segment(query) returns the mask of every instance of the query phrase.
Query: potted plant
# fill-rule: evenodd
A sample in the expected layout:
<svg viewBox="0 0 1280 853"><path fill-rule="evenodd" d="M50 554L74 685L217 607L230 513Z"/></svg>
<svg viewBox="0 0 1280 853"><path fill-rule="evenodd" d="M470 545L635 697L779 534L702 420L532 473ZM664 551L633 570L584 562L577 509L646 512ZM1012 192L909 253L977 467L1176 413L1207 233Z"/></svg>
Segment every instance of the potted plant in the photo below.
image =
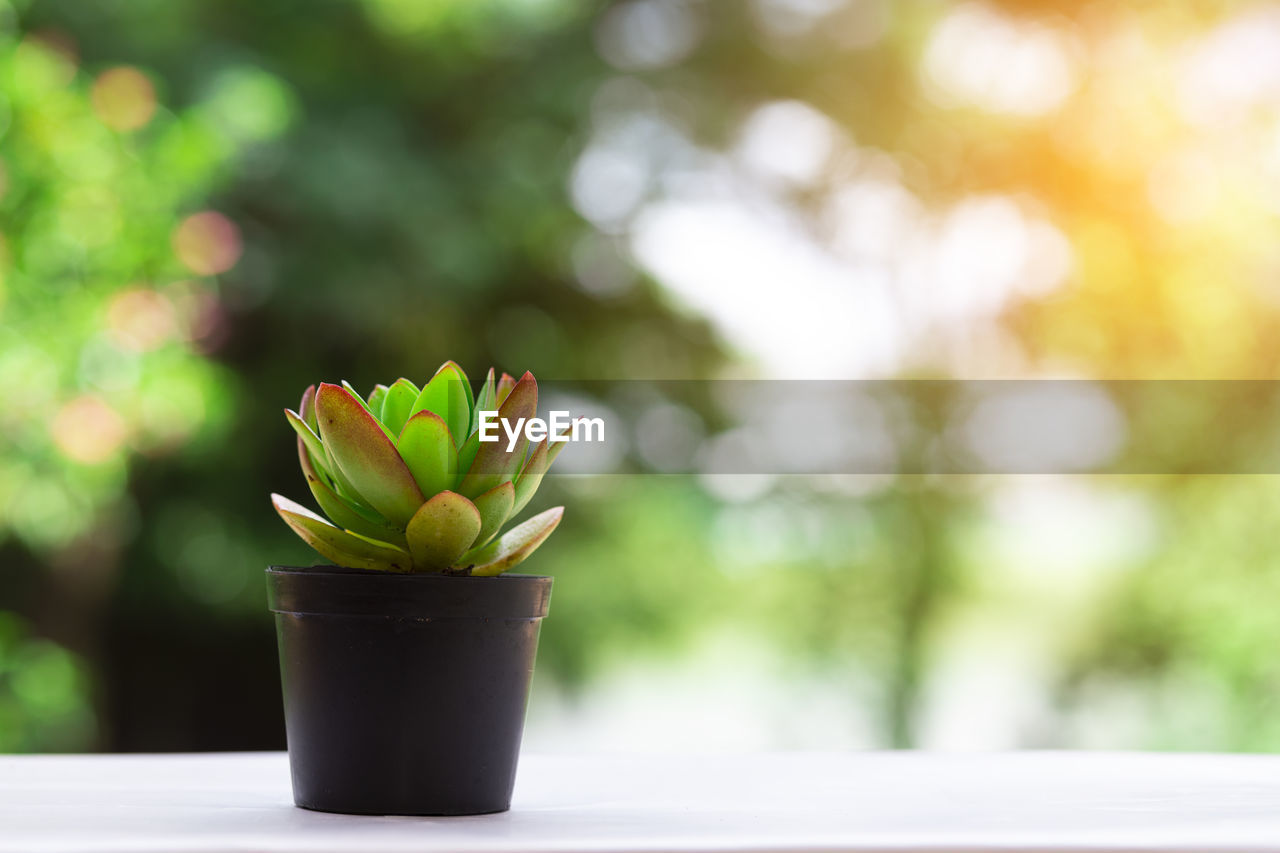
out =
<svg viewBox="0 0 1280 853"><path fill-rule="evenodd" d="M325 518L275 493L272 505L294 532L334 565L268 568L269 601L277 626L289 755L296 804L310 809L359 814L459 815L503 811L509 807L540 623L549 602L551 577L504 574L529 556L558 525L564 508L549 509L498 535L531 499L562 444L562 439L480 441L481 412L513 425L536 416L537 384L529 372L518 381L491 370L477 397L459 366L447 361L421 389L403 378L362 398L349 384L322 384L306 389L298 411L285 410L295 432L301 469Z"/></svg>

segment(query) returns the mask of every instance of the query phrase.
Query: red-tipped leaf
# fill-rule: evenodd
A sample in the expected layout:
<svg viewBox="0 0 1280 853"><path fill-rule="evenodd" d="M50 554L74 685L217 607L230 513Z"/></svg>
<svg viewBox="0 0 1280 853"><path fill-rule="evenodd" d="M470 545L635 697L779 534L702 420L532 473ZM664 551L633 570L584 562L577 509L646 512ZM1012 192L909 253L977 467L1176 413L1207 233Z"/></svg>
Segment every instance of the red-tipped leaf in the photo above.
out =
<svg viewBox="0 0 1280 853"><path fill-rule="evenodd" d="M335 526L378 540L401 546L405 545L403 532L390 526L387 522L370 514L345 500L332 489L313 465L301 437L298 441L300 463L309 487L322 511Z"/></svg>
<svg viewBox="0 0 1280 853"><path fill-rule="evenodd" d="M363 402L341 387L325 383L320 385L315 399L321 439L335 464L361 497L384 517L397 526L405 526L425 500L412 474L381 426L367 410Z"/></svg>
<svg viewBox="0 0 1280 853"><path fill-rule="evenodd" d="M480 411L497 411L495 370L491 367L483 384L479 395L475 398L467 436L474 434L478 428Z"/></svg>
<svg viewBox="0 0 1280 853"><path fill-rule="evenodd" d="M488 543L498 532L512 514L515 500L515 488L511 482L505 482L474 498L474 503L481 516L482 525L474 544L476 548Z"/></svg>
<svg viewBox="0 0 1280 853"><path fill-rule="evenodd" d="M496 391L495 401L498 406L502 405L517 383L514 377L504 372L497 384ZM526 373L526 376L530 374Z"/></svg>
<svg viewBox="0 0 1280 853"><path fill-rule="evenodd" d="M302 419L312 431L317 430L317 425L314 402L316 391L316 385L312 384L304 391L299 407L298 412Z"/></svg>
<svg viewBox="0 0 1280 853"><path fill-rule="evenodd" d="M463 559L470 565L470 574L474 576L494 576L513 568L529 556L554 530L563 516L563 507L555 507L537 515L516 526L489 545Z"/></svg>
<svg viewBox="0 0 1280 853"><path fill-rule="evenodd" d="M480 442L475 458L459 487L459 492L472 499L505 481L513 480L523 465L528 446L523 423L537 414L537 385L532 373L526 372L498 408L498 440ZM520 431L513 447L508 451L510 440L507 434L507 426Z"/></svg>
<svg viewBox="0 0 1280 853"><path fill-rule="evenodd" d="M566 441L552 442L550 436L535 445L514 483L514 505L511 513L515 515L522 511L535 494L552 463L566 445Z"/></svg>
<svg viewBox="0 0 1280 853"><path fill-rule="evenodd" d="M352 568L406 572L412 569L411 557L407 552L388 543L376 541L336 527L306 508L278 494L271 494L272 503L279 515L308 545L337 565Z"/></svg>

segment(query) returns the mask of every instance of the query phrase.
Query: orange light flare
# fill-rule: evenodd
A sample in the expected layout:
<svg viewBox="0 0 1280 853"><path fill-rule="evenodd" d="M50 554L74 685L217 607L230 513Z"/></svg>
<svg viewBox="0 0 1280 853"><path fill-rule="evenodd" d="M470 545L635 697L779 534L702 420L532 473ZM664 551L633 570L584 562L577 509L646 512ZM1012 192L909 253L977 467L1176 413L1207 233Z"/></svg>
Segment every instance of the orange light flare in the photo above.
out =
<svg viewBox="0 0 1280 853"><path fill-rule="evenodd" d="M113 409L97 397L90 395L85 395L73 399L62 406L54 417L50 430L53 443L65 457L86 464L98 464L108 461L120 451L128 435L128 428L123 418Z"/></svg>
<svg viewBox="0 0 1280 853"><path fill-rule="evenodd" d="M204 211L192 215L183 220L172 233L172 245L176 255L187 268L198 275L216 275L231 269L241 257L243 247L239 228L224 215L215 211Z"/></svg>
<svg viewBox="0 0 1280 853"><path fill-rule="evenodd" d="M107 306L106 325L113 341L118 347L136 352L146 352L156 349L176 337L179 333L178 320L173 303L163 295L147 288L135 287L123 291L113 296Z"/></svg>
<svg viewBox="0 0 1280 853"><path fill-rule="evenodd" d="M97 77L92 86L91 99L94 111L107 126L118 131L131 131L144 127L155 114L157 103L154 87L149 78L134 67L122 66L105 71Z"/></svg>

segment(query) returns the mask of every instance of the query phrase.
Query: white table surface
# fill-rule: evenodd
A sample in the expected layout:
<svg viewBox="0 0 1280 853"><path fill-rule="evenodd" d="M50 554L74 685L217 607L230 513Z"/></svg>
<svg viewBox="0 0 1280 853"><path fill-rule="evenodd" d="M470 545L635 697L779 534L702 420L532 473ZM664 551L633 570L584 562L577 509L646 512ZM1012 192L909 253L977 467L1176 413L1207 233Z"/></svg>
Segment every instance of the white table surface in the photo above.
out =
<svg viewBox="0 0 1280 853"><path fill-rule="evenodd" d="M1280 851L1280 756L1077 753L946 755L918 753L858 753L677 756L523 756L513 808L506 814L461 818L370 818L315 813L292 807L286 756L275 753L149 756L0 756L0 851L161 851L175 853L194 851L626 851L1064 851Z"/></svg>

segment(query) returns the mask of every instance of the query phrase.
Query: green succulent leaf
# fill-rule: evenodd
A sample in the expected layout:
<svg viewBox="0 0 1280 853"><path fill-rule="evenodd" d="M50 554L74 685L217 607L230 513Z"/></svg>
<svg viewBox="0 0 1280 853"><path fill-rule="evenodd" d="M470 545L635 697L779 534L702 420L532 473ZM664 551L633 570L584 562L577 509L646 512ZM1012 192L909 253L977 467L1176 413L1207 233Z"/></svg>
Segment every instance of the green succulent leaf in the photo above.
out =
<svg viewBox="0 0 1280 853"><path fill-rule="evenodd" d="M336 467L361 497L384 518L398 526L405 525L425 500L412 474L383 428L365 407L364 402L341 387L325 383L320 385L315 399L321 438Z"/></svg>
<svg viewBox="0 0 1280 853"><path fill-rule="evenodd" d="M462 446L458 449L458 478L459 482L463 479L472 467L480 446L479 437L479 433L473 433Z"/></svg>
<svg viewBox="0 0 1280 853"><path fill-rule="evenodd" d="M354 399L358 401L365 410L376 417L378 413L369 407L362 395L347 381L343 380L340 386L345 389Z"/></svg>
<svg viewBox="0 0 1280 853"><path fill-rule="evenodd" d="M479 442L478 449L473 461L459 486L459 492L468 497L475 497L505 481L513 480L523 466L528 446L528 440L522 428L514 447L509 451L505 429L499 428L499 441ZM514 425L535 416L537 408L537 388L536 381L531 373L526 372L498 408L499 421Z"/></svg>
<svg viewBox="0 0 1280 853"><path fill-rule="evenodd" d="M383 409L384 401L389 389L385 384L377 384L370 393L367 399L367 407L371 413L381 413Z"/></svg>
<svg viewBox="0 0 1280 853"><path fill-rule="evenodd" d="M429 497L453 487L457 478L457 454L449 428L442 419L432 412L424 410L417 413L405 424L396 442L398 452L411 473L423 495Z"/></svg>
<svg viewBox="0 0 1280 853"><path fill-rule="evenodd" d="M302 419L312 431L318 430L314 404L316 390L316 386L313 384L306 389L302 396L298 413Z"/></svg>
<svg viewBox="0 0 1280 853"><path fill-rule="evenodd" d="M537 444L531 452L514 484L514 504L511 515L515 515L522 511L533 497L554 460L564 448L568 442L552 442L549 436Z"/></svg>
<svg viewBox="0 0 1280 853"><path fill-rule="evenodd" d="M429 381L412 405L413 413L428 411L435 413L447 424L456 447L465 441L471 418L471 392L465 375L454 362L446 362Z"/></svg>
<svg viewBox="0 0 1280 853"><path fill-rule="evenodd" d="M476 497L474 503L480 514L482 523L481 528L475 540L474 547L484 546L496 535L508 518L512 516L515 499L515 486L510 482L505 482Z"/></svg>
<svg viewBox="0 0 1280 853"><path fill-rule="evenodd" d="M494 576L513 568L534 552L558 525L563 514L563 507L555 507L537 515L518 525L490 544L472 554L465 555L458 565L460 569L469 565L471 576Z"/></svg>
<svg viewBox="0 0 1280 853"><path fill-rule="evenodd" d="M273 493L271 497L273 505L280 516L309 546L338 565L350 568L406 572L412 569L411 556L404 550L385 542L380 542L337 527L306 508L287 498Z"/></svg>
<svg viewBox="0 0 1280 853"><path fill-rule="evenodd" d="M517 383L513 377L504 372L501 377L496 387L496 392L495 401L498 406L502 405ZM525 375L532 375L527 373Z"/></svg>
<svg viewBox="0 0 1280 853"><path fill-rule="evenodd" d="M368 503L340 469L330 451L315 434L309 435L300 429L296 415L286 409L286 416L292 426L306 445L312 462L316 470L327 478L326 484L344 501L358 508L366 514L378 518L378 513Z"/></svg>
<svg viewBox="0 0 1280 853"><path fill-rule="evenodd" d="M380 420L393 437L398 435L414 409L414 403L419 395L419 390L409 379L401 378L391 385L386 394L380 413Z"/></svg>
<svg viewBox="0 0 1280 853"><path fill-rule="evenodd" d="M319 437L305 421L303 416L288 409L284 409L285 415L289 423L305 446L310 455L312 460L322 465L327 461L325 450Z"/></svg>
<svg viewBox="0 0 1280 853"><path fill-rule="evenodd" d="M449 369L456 373L456 377L463 389L466 399L466 407L469 414L474 405L474 400L473 391L468 376L461 366L452 360L448 360L442 366L440 370Z"/></svg>
<svg viewBox="0 0 1280 853"><path fill-rule="evenodd" d="M307 415L309 413L311 422L316 422L315 395L315 386L310 386L303 396L302 414L285 409L286 418L305 446L311 464L322 477L327 485L349 503L360 506L368 512L376 514L360 496L358 492L338 468L333 458L318 436L316 427L309 426ZM304 477L306 472L304 464Z"/></svg>
<svg viewBox="0 0 1280 853"><path fill-rule="evenodd" d="M338 466L330 450L326 445L323 465L323 469L329 474L334 491L345 500L373 514L378 514L361 495L352 483L348 479Z"/></svg>
<svg viewBox="0 0 1280 853"><path fill-rule="evenodd" d="M480 393L475 399L467 436L469 436L477 432L479 424L479 413L483 411L493 411L497 410L495 379L495 370L491 367L483 384Z"/></svg>
<svg viewBox="0 0 1280 853"><path fill-rule="evenodd" d="M482 526L481 516L476 506L464 497L452 491L442 491L423 504L408 523L406 534L415 569L425 571L440 571L450 566L470 548Z"/></svg>
<svg viewBox="0 0 1280 853"><path fill-rule="evenodd" d="M322 556L342 566L393 571L455 571L483 576L500 574L525 560L558 525L564 509L549 509L500 536L502 527L529 502L564 443L544 440L530 448L523 426L537 414L537 384L530 372L517 379L490 369L475 397L465 373L454 361L446 361L421 390L405 378L387 386L378 384L364 400L349 383L312 385L304 391L297 411L284 410L295 435L300 465L311 493L327 518L275 493L272 505L291 528ZM479 412L498 412L498 442L479 442ZM520 425L520 432L508 451L507 425Z"/></svg>
<svg viewBox="0 0 1280 853"><path fill-rule="evenodd" d="M301 438L299 438L299 456L301 466L309 487L322 511L334 525L373 539L401 546L405 545L404 534L370 511L344 499L326 483L320 473L313 465Z"/></svg>
<svg viewBox="0 0 1280 853"><path fill-rule="evenodd" d="M305 478L314 474L318 476L324 485L332 490L334 486L334 479L322 462L316 463L301 436L297 436L296 440L298 449L299 463Z"/></svg>

